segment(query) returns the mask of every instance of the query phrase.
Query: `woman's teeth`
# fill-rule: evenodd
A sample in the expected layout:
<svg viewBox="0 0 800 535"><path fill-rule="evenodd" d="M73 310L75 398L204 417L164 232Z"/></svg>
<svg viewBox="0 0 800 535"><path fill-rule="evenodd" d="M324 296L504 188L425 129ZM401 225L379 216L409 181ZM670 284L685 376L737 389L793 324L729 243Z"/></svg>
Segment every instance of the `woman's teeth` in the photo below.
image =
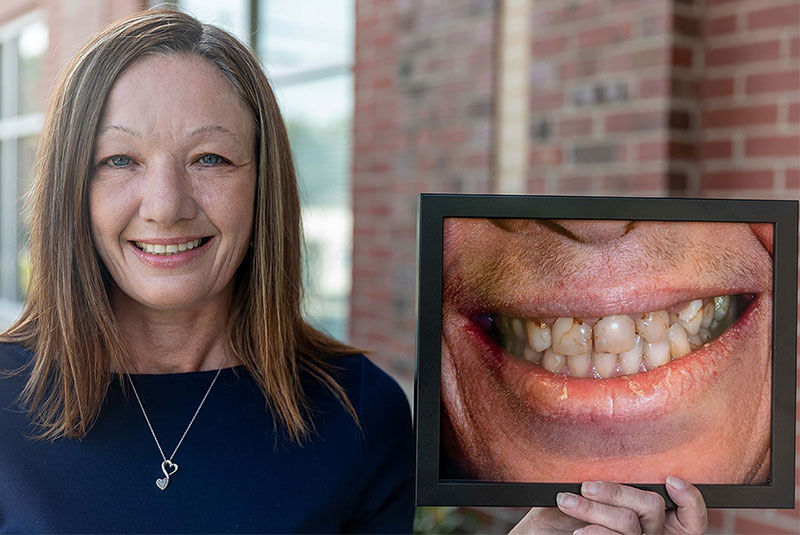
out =
<svg viewBox="0 0 800 535"><path fill-rule="evenodd" d="M202 241L201 239L196 239L188 242L175 244L152 244L138 241L134 242L137 247L147 253L167 256L188 250L190 250L200 245Z"/></svg>
<svg viewBox="0 0 800 535"><path fill-rule="evenodd" d="M562 317L548 320L539 318L529 319L497 315L490 315L493 335L510 354L534 363L554 373L583 378L607 378L644 372L664 365L688 354L718 337L734 322L752 299L752 295L727 295L711 298L697 299L662 310L637 314L622 314L603 317L593 323L576 318Z"/></svg>

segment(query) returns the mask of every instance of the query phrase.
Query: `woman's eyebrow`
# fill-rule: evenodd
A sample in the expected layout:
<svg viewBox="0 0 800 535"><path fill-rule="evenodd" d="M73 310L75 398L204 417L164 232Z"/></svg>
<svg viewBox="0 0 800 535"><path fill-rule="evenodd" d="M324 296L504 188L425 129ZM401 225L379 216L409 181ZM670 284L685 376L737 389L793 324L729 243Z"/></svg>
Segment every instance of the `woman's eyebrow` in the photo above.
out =
<svg viewBox="0 0 800 535"><path fill-rule="evenodd" d="M133 137L138 138L142 136L136 131L128 127L120 125L113 124L102 127L98 132L98 135L111 130L124 132Z"/></svg>
<svg viewBox="0 0 800 535"><path fill-rule="evenodd" d="M237 135L228 129L222 126L217 124L212 125L206 125L196 129L192 131L187 136L192 137L207 133L218 133L223 134L239 142L239 139Z"/></svg>

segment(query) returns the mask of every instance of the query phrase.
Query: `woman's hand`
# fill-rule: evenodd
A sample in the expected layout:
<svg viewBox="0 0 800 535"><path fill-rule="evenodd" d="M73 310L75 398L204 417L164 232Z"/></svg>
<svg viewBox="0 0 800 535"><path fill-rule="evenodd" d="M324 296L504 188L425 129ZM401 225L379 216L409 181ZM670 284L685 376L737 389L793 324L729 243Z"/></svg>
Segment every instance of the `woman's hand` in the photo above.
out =
<svg viewBox="0 0 800 535"><path fill-rule="evenodd" d="M664 533L687 534L703 534L707 528L707 511L702 495L696 487L671 475L666 482L666 490L678 509L666 511L664 499L658 494L611 482L584 482L581 487L581 496L570 493L559 493L557 500L558 508L533 508L511 531L511 535L549 533L573 533L581 535L639 534L656 535Z"/></svg>

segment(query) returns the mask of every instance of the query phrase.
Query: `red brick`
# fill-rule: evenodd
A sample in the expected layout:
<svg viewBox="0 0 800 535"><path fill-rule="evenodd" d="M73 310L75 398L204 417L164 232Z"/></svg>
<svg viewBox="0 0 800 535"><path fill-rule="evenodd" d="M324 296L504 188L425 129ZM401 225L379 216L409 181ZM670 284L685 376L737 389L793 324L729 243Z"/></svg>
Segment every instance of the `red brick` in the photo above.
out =
<svg viewBox="0 0 800 535"><path fill-rule="evenodd" d="M549 145L543 145L531 149L528 154L528 163L534 165L551 165L560 164L562 160L562 155L560 147Z"/></svg>
<svg viewBox="0 0 800 535"><path fill-rule="evenodd" d="M531 98L531 110L535 111L557 109L562 107L564 102L564 94L560 91L554 91L556 92L534 93Z"/></svg>
<svg viewBox="0 0 800 535"><path fill-rule="evenodd" d="M639 88L639 97L644 98L651 98L666 97L670 95L671 81L669 78L660 77L658 78L650 78L641 80Z"/></svg>
<svg viewBox="0 0 800 535"><path fill-rule="evenodd" d="M592 119L588 117L579 117L577 118L563 119L559 122L558 135L561 137L567 137L591 134L592 130Z"/></svg>
<svg viewBox="0 0 800 535"><path fill-rule="evenodd" d="M591 185L593 180L591 177L585 177L568 176L564 177L560 177L557 182L558 193L588 194L592 191Z"/></svg>
<svg viewBox="0 0 800 535"><path fill-rule="evenodd" d="M704 127L708 128L731 127L775 123L777 119L777 105L771 105L728 108L706 111L703 115L703 123Z"/></svg>
<svg viewBox="0 0 800 535"><path fill-rule="evenodd" d="M706 0L706 5L710 7L717 6L725 4L740 3L750 2L753 0Z"/></svg>
<svg viewBox="0 0 800 535"><path fill-rule="evenodd" d="M702 27L700 22L697 18L680 15L675 15L673 19L673 28L676 34L692 37L697 37L701 35L702 31Z"/></svg>
<svg viewBox="0 0 800 535"><path fill-rule="evenodd" d="M684 67L691 68L693 61L693 53L691 49L686 47L676 46L672 46L672 65L676 67Z"/></svg>
<svg viewBox="0 0 800 535"><path fill-rule="evenodd" d="M793 123L800 122L800 103L793 103L789 105L788 116L788 120Z"/></svg>
<svg viewBox="0 0 800 535"><path fill-rule="evenodd" d="M637 161L648 161L665 159L667 155L667 146L666 141L659 141L643 142L638 144L637 149Z"/></svg>
<svg viewBox="0 0 800 535"><path fill-rule="evenodd" d="M597 60L594 58L580 58L570 61L565 61L562 65L560 70L561 78L566 80L594 75L597 71Z"/></svg>
<svg viewBox="0 0 800 535"><path fill-rule="evenodd" d="M578 36L578 44L579 48L599 47L610 44L619 43L631 39L631 23L627 21L623 23L596 28L580 32Z"/></svg>
<svg viewBox="0 0 800 535"><path fill-rule="evenodd" d="M773 535L797 535L796 530L785 530L768 523L747 518L740 514L736 516L734 531L737 535L762 535L766 534Z"/></svg>
<svg viewBox="0 0 800 535"><path fill-rule="evenodd" d="M734 90L734 78L728 77L729 78L706 79L703 81L702 88L702 94L704 98L713 98L733 95Z"/></svg>
<svg viewBox="0 0 800 535"><path fill-rule="evenodd" d="M577 21L597 16L598 14L598 6L596 0L585 0L581 2L569 2L563 9L559 10L557 15L559 22L570 22Z"/></svg>
<svg viewBox="0 0 800 535"><path fill-rule="evenodd" d="M800 4L793 2L787 5L769 8L751 12L748 16L748 29L752 30L780 26L790 26L796 29L800 23Z"/></svg>
<svg viewBox="0 0 800 535"><path fill-rule="evenodd" d="M651 141L639 143L637 147L637 160L642 161L648 161L664 159L668 159L673 161L680 160L689 160L695 158L695 152L694 145L689 143L672 141Z"/></svg>
<svg viewBox="0 0 800 535"><path fill-rule="evenodd" d="M663 127L666 122L666 114L661 111L648 111L646 112L627 112L610 115L605 118L605 131L610 133L615 132L627 132L658 129Z"/></svg>
<svg viewBox="0 0 800 535"><path fill-rule="evenodd" d="M706 66L710 67L741 64L745 63L765 61L778 59L780 56L780 42L777 40L756 43L751 42L741 45L713 48L706 52Z"/></svg>
<svg viewBox="0 0 800 535"><path fill-rule="evenodd" d="M800 57L800 37L796 37L790 40L790 56L794 58Z"/></svg>
<svg viewBox="0 0 800 535"><path fill-rule="evenodd" d="M732 140L715 140L713 141L707 141L703 143L700 148L700 154L702 159L727 159L732 157Z"/></svg>
<svg viewBox="0 0 800 535"><path fill-rule="evenodd" d="M768 137L748 138L745 143L745 154L749 157L766 157L770 156L774 157L789 156L793 156L800 157L800 136L772 136Z"/></svg>
<svg viewBox="0 0 800 535"><path fill-rule="evenodd" d="M722 527L724 520L724 516L722 511L713 509L709 509L708 512L708 521L709 527L715 527L719 528Z"/></svg>
<svg viewBox="0 0 800 535"><path fill-rule="evenodd" d="M771 189L774 184L772 170L753 170L751 171L725 171L711 172L704 174L702 183L704 189Z"/></svg>
<svg viewBox="0 0 800 535"><path fill-rule="evenodd" d="M713 36L731 33L736 30L737 20L736 15L730 15L712 19L708 23L706 31L708 36Z"/></svg>
<svg viewBox="0 0 800 535"><path fill-rule="evenodd" d="M534 40L532 46L532 53L534 58L541 58L562 52L566 49L567 41L567 37L564 35L560 35L555 37Z"/></svg>
<svg viewBox="0 0 800 535"><path fill-rule="evenodd" d="M800 169L786 169L785 184L787 189L800 189ZM797 448L800 448L800 441L796 441ZM800 511L800 508L796 508L792 511L796 512Z"/></svg>
<svg viewBox="0 0 800 535"><path fill-rule="evenodd" d="M604 191L623 191L627 193L648 192L661 192L666 191L667 187L668 177L662 173L652 173L648 174L624 175L609 175L604 177L601 184Z"/></svg>
<svg viewBox="0 0 800 535"><path fill-rule="evenodd" d="M745 85L747 94L780 91L795 91L800 90L800 71L794 70L795 71L774 72L747 76Z"/></svg>

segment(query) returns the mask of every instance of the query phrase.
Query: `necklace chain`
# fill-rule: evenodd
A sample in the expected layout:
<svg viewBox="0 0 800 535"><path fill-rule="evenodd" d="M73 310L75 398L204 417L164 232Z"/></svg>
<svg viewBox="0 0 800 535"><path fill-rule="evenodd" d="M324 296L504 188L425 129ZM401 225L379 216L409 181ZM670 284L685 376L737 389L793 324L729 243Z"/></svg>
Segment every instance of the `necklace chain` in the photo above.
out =
<svg viewBox="0 0 800 535"><path fill-rule="evenodd" d="M166 477L166 481L162 484L157 481L158 486L162 491L166 486L170 475L165 467L174 467L173 474L177 467L172 461L174 457L204 404L222 369L218 369L212 381L204 395L194 414L169 458L167 458L157 437L153 427L146 412L140 397L129 374L126 374L146 422L163 459L162 468Z"/></svg>

